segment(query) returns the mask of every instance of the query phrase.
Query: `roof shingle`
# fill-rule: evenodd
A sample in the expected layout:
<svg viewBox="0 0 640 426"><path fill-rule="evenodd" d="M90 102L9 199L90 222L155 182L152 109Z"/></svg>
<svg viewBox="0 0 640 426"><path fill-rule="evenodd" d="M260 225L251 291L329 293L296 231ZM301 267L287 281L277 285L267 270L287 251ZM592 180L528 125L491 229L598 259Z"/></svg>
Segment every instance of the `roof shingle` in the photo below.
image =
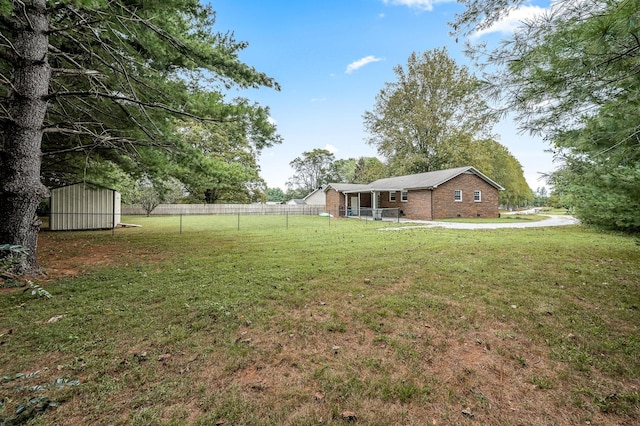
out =
<svg viewBox="0 0 640 426"><path fill-rule="evenodd" d="M331 187L337 191L342 192L386 191L416 190L419 189L433 189L463 173L473 173L485 181L499 190L503 190L504 188L483 174L472 166L465 166L456 168L416 174L380 179L373 182L367 185L357 184L332 183L328 185L325 190Z"/></svg>

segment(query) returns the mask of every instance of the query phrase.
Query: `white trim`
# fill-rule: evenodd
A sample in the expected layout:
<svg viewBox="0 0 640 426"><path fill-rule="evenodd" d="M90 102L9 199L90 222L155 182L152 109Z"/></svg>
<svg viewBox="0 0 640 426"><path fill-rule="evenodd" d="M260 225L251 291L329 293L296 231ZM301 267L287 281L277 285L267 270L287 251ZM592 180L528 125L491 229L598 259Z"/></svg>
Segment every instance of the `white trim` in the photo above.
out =
<svg viewBox="0 0 640 426"><path fill-rule="evenodd" d="M397 200L396 191L389 191L389 202L396 202ZM392 199L392 195L393 193L393 197Z"/></svg>
<svg viewBox="0 0 640 426"><path fill-rule="evenodd" d="M410 201L408 199L409 191L407 190L402 190L401 193L401 202L406 202Z"/></svg>
<svg viewBox="0 0 640 426"><path fill-rule="evenodd" d="M462 202L463 192L461 189L458 189L454 190L454 202ZM459 198L458 196L459 194Z"/></svg>
<svg viewBox="0 0 640 426"><path fill-rule="evenodd" d="M474 193L474 202L481 202L482 200L482 191L480 190L475 190ZM477 198L476 196L477 194Z"/></svg>

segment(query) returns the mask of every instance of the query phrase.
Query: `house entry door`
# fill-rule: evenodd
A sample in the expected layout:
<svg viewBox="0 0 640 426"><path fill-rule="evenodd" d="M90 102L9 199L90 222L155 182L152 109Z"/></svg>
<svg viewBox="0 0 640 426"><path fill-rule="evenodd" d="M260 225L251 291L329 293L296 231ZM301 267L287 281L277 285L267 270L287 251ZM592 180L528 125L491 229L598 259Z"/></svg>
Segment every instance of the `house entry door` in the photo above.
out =
<svg viewBox="0 0 640 426"><path fill-rule="evenodd" d="M350 202L351 215L359 216L359 205L358 200L359 200L357 196L352 196Z"/></svg>

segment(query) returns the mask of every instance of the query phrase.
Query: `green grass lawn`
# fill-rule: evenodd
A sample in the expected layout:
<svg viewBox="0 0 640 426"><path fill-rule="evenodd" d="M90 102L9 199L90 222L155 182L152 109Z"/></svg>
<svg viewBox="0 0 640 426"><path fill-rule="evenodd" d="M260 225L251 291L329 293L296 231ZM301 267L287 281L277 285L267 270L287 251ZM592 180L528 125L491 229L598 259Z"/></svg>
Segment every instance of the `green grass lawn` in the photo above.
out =
<svg viewBox="0 0 640 426"><path fill-rule="evenodd" d="M298 216L241 216L220 216L191 216L182 218L182 234L178 217L127 217L123 222L143 225L114 231L42 233L39 244L41 264L49 270L49 278L39 282L53 297L47 300L21 288L4 289L0 294L0 406L0 423L26 420L28 425L157 425L161 424L292 425L343 424L350 421L368 425L427 424L573 425L578 424L634 424L640 414L640 248L632 237L600 233L581 227L484 230L412 229L382 232L379 228L399 226L395 223Z"/></svg>

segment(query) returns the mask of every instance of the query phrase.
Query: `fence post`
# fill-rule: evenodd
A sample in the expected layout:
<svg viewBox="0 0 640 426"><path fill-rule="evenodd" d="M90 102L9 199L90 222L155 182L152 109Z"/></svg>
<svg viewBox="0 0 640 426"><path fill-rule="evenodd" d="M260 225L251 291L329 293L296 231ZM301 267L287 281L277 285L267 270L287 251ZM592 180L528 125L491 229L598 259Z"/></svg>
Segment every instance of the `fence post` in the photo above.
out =
<svg viewBox="0 0 640 426"><path fill-rule="evenodd" d="M182 216L183 216L181 212L180 214L180 236L182 233Z"/></svg>
<svg viewBox="0 0 640 426"><path fill-rule="evenodd" d="M286 229L288 229L288 210L286 213Z"/></svg>
<svg viewBox="0 0 640 426"><path fill-rule="evenodd" d="M239 232L240 228L240 212L238 212L237 215L237 229Z"/></svg>

